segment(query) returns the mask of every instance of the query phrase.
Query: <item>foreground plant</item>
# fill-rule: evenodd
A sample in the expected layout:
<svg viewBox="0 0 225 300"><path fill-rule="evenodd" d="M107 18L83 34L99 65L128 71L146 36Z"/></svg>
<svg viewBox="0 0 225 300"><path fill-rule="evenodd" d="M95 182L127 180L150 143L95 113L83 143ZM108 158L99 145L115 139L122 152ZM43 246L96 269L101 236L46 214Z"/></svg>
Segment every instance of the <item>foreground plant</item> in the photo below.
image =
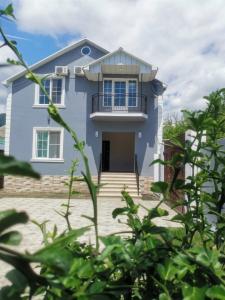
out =
<svg viewBox="0 0 225 300"><path fill-rule="evenodd" d="M122 192L124 207L115 209L112 214L114 218L125 218L129 230L100 238L103 248L99 250L99 242L97 222L97 193L99 186L92 181L87 158L84 151L84 143L78 140L76 134L63 120L50 99L48 111L51 117L68 131L74 139L74 148L79 151L83 160L85 171L83 177L89 188L94 212L93 217L86 217L93 222L95 227L96 245L90 245L79 242L79 238L90 228L84 228L73 230L69 220L70 200L75 167L75 162L71 168L69 184L69 201L66 207L66 211L63 215L67 221L67 230L59 235L55 227L52 233L46 231L45 223L39 225L43 233L44 241L44 247L33 254L27 253L21 254L5 245L18 245L21 239L20 232L9 230L13 225L28 222L28 216L24 213L19 213L14 210L0 213L0 258L14 267L12 271L6 275L11 284L0 289L0 300L31 299L35 296L46 300L69 299L88 300L105 300L112 299L129 300L134 299L187 300L216 299L221 300L225 299L225 288L224 215L222 210L225 199L225 156L219 140L224 133L225 123L225 90L220 90L207 97L208 105L204 111L192 112L185 112L187 128L195 131L192 135L192 141L188 141L183 145L175 138L173 142L182 148L182 153L174 156L171 161L164 161L158 160L153 163L168 164L175 172L171 183L159 182L153 184L152 191L162 194L162 200L154 209L149 209L141 204L136 204L126 191ZM184 205L185 213L174 216L173 221L181 224L179 228L167 228L155 225L154 218L163 218L168 215L167 211L160 208L161 202L169 200L170 192L175 189L183 191L185 198L180 200L179 205ZM18 57L18 62L10 62L22 65L27 69L27 78L40 85L41 89L46 93L42 84L42 79L35 75L25 64L14 43L10 42L0 28L6 45L10 47ZM186 165L190 165L192 174L186 181L178 179L179 172ZM12 6L8 6L1 14L13 16ZM40 265L40 274L34 271L33 263ZM139 209L145 209L146 215L141 219L139 215ZM205 184L211 184L212 192L205 190ZM209 213L215 216L214 224L208 218Z"/></svg>

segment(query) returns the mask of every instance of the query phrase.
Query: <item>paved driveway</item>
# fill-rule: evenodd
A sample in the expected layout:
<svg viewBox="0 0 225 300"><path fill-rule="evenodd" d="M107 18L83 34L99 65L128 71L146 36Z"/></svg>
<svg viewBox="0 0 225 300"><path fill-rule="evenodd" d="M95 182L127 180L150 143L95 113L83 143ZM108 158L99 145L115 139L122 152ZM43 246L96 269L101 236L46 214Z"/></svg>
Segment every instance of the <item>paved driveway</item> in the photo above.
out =
<svg viewBox="0 0 225 300"><path fill-rule="evenodd" d="M52 229L54 224L58 226L59 233L66 229L66 225L65 220L55 211L62 209L61 204L66 203L66 199L53 199L31 198L0 198L0 211L13 208L17 209L19 211L26 211L30 217L31 220L36 220L40 223L47 220L49 221L48 226L49 230ZM125 203L120 200L111 199L101 199L98 204L99 222L99 235L106 235L115 232L127 230L126 225L120 223L112 218L112 211L117 207L123 207ZM23 240L21 245L16 249L22 251L27 250L32 253L40 247L42 243L42 235L38 227L31 222L25 225L19 225L14 228L18 229L23 235ZM71 210L72 214L70 218L72 226L75 228L79 228L90 224L90 222L85 218L82 215L92 216L92 205L90 200L86 199L73 199L71 204L73 207ZM168 210L170 216L162 218L156 218L155 223L161 226L178 226L169 220L175 213L168 206L163 204L161 207ZM4 274L11 268L0 260L0 287L5 283ZM157 205L158 201L147 201L139 200L145 207L151 208ZM94 242L93 229L82 238L87 241ZM145 210L141 208L140 211L140 215L145 215ZM121 221L125 221L125 219L120 217Z"/></svg>

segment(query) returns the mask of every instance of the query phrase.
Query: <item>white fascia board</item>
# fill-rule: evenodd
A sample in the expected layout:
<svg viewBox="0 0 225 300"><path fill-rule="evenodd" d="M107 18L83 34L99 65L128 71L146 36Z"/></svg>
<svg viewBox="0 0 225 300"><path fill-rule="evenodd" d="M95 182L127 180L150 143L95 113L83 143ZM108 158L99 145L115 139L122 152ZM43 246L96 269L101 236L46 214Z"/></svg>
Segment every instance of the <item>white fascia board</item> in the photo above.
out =
<svg viewBox="0 0 225 300"><path fill-rule="evenodd" d="M99 46L90 40L85 38L71 45L65 47L43 59L34 64L29 67L32 71L33 70L49 62L66 53L80 46L85 43L88 43L95 47L101 51L107 53L109 52L105 49ZM23 70L3 81L3 84L6 85L15 80L26 74L26 70Z"/></svg>

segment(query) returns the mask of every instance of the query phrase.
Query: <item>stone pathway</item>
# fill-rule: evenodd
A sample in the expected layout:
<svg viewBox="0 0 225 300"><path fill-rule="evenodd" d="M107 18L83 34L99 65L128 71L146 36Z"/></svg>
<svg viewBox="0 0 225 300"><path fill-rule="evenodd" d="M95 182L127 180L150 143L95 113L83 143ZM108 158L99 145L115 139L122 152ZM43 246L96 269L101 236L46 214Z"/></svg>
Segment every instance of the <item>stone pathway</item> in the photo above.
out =
<svg viewBox="0 0 225 300"><path fill-rule="evenodd" d="M55 211L62 209L61 204L66 203L65 199L21 198L0 198L0 211L8 209L14 208L18 211L25 211L29 214L30 220L35 220L40 223L44 221L48 220L48 227L50 231L56 223L59 233L66 229L66 225L65 220ZM98 204L99 218L99 235L106 235L115 232L128 230L125 224L118 223L118 219L112 219L112 212L115 208L124 206L124 202L118 199L101 199ZM42 246L42 235L39 228L30 221L28 224L15 226L15 229L19 230L23 235L23 240L20 246L16 247L17 251L22 251L26 250L32 253ZM88 199L72 199L73 208L71 210L72 214L70 218L72 226L75 228L79 228L90 224L89 220L81 216L84 215L92 216L92 202ZM160 207L169 211L169 217L155 218L155 223L158 225L168 227L177 227L176 223L169 221L170 218L175 215L174 211L170 209L167 205L164 204ZM6 283L6 279L4 279L4 275L11 267L1 261L0 262L0 286L2 286ZM150 208L155 206L159 203L156 201L139 200L138 202L142 203L145 207ZM90 230L83 238L87 241L94 242L94 231ZM141 207L140 211L140 215L143 216L147 213ZM127 219L119 217L121 221L125 221Z"/></svg>

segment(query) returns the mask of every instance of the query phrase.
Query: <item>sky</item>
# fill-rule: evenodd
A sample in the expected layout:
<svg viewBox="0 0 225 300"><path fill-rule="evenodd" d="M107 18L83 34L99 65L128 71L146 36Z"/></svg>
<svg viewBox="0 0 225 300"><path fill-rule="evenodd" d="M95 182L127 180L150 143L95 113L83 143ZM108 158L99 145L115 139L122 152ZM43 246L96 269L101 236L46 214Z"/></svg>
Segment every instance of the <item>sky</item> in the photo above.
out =
<svg viewBox="0 0 225 300"><path fill-rule="evenodd" d="M143 59L159 68L157 78L167 84L167 89L164 95L165 116L176 114L183 109L199 109L205 106L204 96L217 89L225 86L225 20L224 16L225 6L225 0L112 0L13 0L16 18L16 23L2 20L0 24L8 36L17 41L19 49L23 54L25 60L28 64L32 64L62 48L82 38L88 38L110 51L114 51L120 46L129 52ZM15 73L15 67L0 67L0 81ZM4 112L7 91L0 83L0 112ZM8 58L13 56L9 49L2 47L0 51L0 65ZM0 7L4 7L10 1L0 0Z"/></svg>

